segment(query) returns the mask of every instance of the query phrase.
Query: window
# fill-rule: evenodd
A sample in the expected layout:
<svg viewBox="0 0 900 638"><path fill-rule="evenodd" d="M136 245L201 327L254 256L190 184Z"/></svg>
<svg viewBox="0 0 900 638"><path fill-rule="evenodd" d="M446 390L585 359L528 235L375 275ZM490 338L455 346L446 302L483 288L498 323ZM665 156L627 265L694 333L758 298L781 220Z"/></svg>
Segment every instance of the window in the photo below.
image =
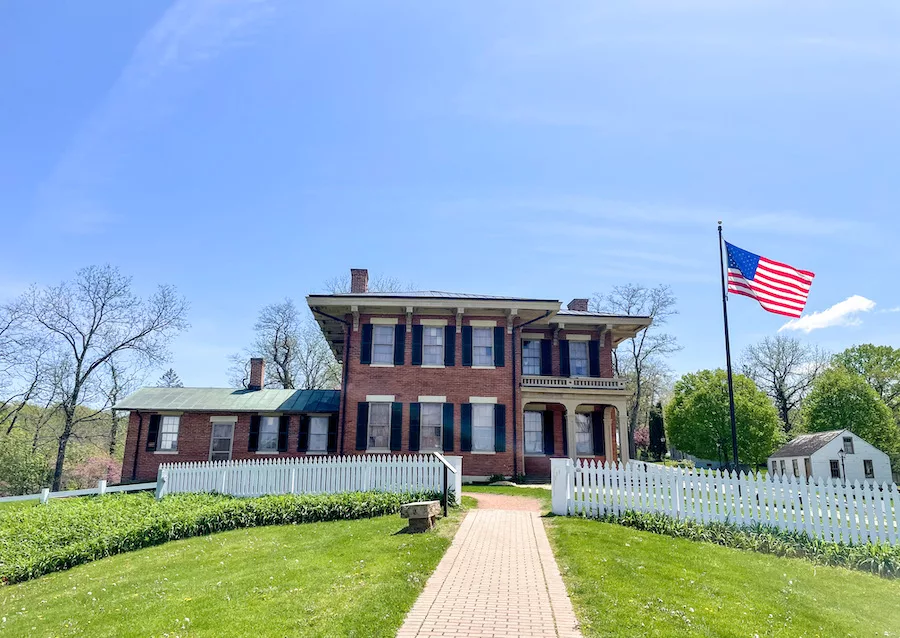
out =
<svg viewBox="0 0 900 638"><path fill-rule="evenodd" d="M472 447L472 451L485 452L490 452L494 451L494 404L472 404L472 428L473 434Z"/></svg>
<svg viewBox="0 0 900 638"><path fill-rule="evenodd" d="M180 416L161 416L158 451L177 451L177 444Z"/></svg>
<svg viewBox="0 0 900 638"><path fill-rule="evenodd" d="M524 419L525 443L525 454L544 454L543 443L543 413L535 411L526 411Z"/></svg>
<svg viewBox="0 0 900 638"><path fill-rule="evenodd" d="M369 407L368 438L368 450L387 450L389 447L389 439L391 407L391 403L371 403Z"/></svg>
<svg viewBox="0 0 900 638"><path fill-rule="evenodd" d="M439 403L422 403L420 410L420 451L438 450L442 450L442 425L443 405Z"/></svg>
<svg viewBox="0 0 900 638"><path fill-rule="evenodd" d="M523 374L528 375L541 375L541 342L538 340L527 340L523 342L522 350L523 354Z"/></svg>
<svg viewBox="0 0 900 638"><path fill-rule="evenodd" d="M841 474L840 473L840 465L838 460L829 460L830 468L831 478L840 478Z"/></svg>
<svg viewBox="0 0 900 638"><path fill-rule="evenodd" d="M373 325L373 342L372 363L392 364L394 356L394 339L395 327L390 325Z"/></svg>
<svg viewBox="0 0 900 638"><path fill-rule="evenodd" d="M279 417L275 416L265 416L260 418L260 424L259 437L257 449L258 452L278 452L278 446L279 422Z"/></svg>
<svg viewBox="0 0 900 638"><path fill-rule="evenodd" d="M874 471L873 460L865 460L863 461L865 477L867 479L875 479Z"/></svg>
<svg viewBox="0 0 900 638"><path fill-rule="evenodd" d="M494 366L493 351L493 330L490 328L473 328L473 366Z"/></svg>
<svg viewBox="0 0 900 638"><path fill-rule="evenodd" d="M811 478L812 476L812 470L811 461L809 457L805 458L804 457L804 461L805 475L806 477Z"/></svg>
<svg viewBox="0 0 900 638"><path fill-rule="evenodd" d="M794 477L799 477L799 464L797 459L793 459L792 461L792 465L793 473Z"/></svg>
<svg viewBox="0 0 900 638"><path fill-rule="evenodd" d="M584 341L572 341L569 343L570 363L570 375L576 377L584 377L589 376L588 359L588 342Z"/></svg>
<svg viewBox="0 0 900 638"><path fill-rule="evenodd" d="M771 471L772 475L777 474L777 461L775 460L772 461Z"/></svg>
<svg viewBox="0 0 900 638"><path fill-rule="evenodd" d="M593 430L591 416L590 414L576 414L576 454L583 456L593 456Z"/></svg>
<svg viewBox="0 0 900 638"><path fill-rule="evenodd" d="M231 459L233 432L233 423L217 422L212 423L212 433L210 457L210 461L226 461Z"/></svg>
<svg viewBox="0 0 900 638"><path fill-rule="evenodd" d="M780 462L780 473L781 475L785 475L786 472L785 467L785 462L786 461L782 460Z"/></svg>
<svg viewBox="0 0 900 638"><path fill-rule="evenodd" d="M843 437L843 449L846 454L854 454L854 445L852 437Z"/></svg>
<svg viewBox="0 0 900 638"><path fill-rule="evenodd" d="M443 365L444 361L444 329L440 327L423 326L423 365Z"/></svg>
<svg viewBox="0 0 900 638"><path fill-rule="evenodd" d="M327 453L329 417L325 416L311 416L309 426L309 437L307 449L307 453Z"/></svg>

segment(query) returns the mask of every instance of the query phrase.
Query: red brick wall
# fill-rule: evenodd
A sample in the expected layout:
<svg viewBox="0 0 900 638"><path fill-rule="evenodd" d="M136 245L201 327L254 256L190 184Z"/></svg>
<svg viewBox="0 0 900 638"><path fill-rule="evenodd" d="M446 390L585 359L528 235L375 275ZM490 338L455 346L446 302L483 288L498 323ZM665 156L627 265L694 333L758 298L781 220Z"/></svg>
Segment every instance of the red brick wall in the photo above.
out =
<svg viewBox="0 0 900 638"><path fill-rule="evenodd" d="M547 404L547 409L553 411L554 415L553 425L554 431L554 454L539 456L525 456L525 474L534 477L550 477L550 458L565 458L563 443L563 430L565 426L565 411L563 406L559 404ZM601 462L606 460L608 454L596 456L581 456L578 458L586 458ZM604 438L609 428L615 426L606 420L604 424ZM602 411L605 406L595 406L594 411Z"/></svg>

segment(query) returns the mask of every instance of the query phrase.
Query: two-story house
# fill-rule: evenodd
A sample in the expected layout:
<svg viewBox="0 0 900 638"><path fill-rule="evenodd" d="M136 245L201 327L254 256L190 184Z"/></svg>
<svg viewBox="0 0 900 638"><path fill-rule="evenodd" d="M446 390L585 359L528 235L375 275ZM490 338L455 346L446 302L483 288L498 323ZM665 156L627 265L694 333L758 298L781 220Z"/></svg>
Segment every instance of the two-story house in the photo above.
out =
<svg viewBox="0 0 900 638"><path fill-rule="evenodd" d="M367 270L353 269L349 293L308 295L307 301L337 359L343 364L341 392L317 391L316 399L299 391L262 389L263 361L253 360L249 389L143 389L121 402L118 407L132 411L123 473L138 479L149 479L161 461L193 461L227 457L215 449L229 447L229 459L258 453L265 438L267 454L299 455L317 453L339 454L444 452L462 456L464 478L475 481L492 475L549 477L551 457L627 459L626 392L624 382L613 375L612 354L618 343L650 325L650 318L589 313L587 299L575 299L563 310L559 301L438 292L369 293ZM181 428L175 437L191 441L189 449L163 442L177 420Z"/></svg>

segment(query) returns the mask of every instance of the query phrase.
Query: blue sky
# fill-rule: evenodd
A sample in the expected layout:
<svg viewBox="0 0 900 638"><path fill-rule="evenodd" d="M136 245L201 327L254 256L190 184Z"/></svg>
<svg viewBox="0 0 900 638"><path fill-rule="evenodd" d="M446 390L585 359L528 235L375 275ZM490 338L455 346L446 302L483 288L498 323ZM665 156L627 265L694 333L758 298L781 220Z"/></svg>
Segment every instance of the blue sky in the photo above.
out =
<svg viewBox="0 0 900 638"><path fill-rule="evenodd" d="M728 2L717 0L610 2L357 2L300 3L283 0L179 0L175 2L55 2L8 2L0 6L0 212L6 232L0 298L12 297L31 283L56 283L86 264L110 262L132 276L142 293L162 282L175 284L190 300L192 329L175 343L173 365L188 385L225 385L228 354L245 346L257 311L263 304L320 290L323 281L354 266L412 281L420 288L569 299L607 290L617 283L671 284L681 312L669 325L685 348L671 362L678 372L723 365L716 220L723 218L729 242L817 274L806 313L825 311L790 333L834 351L864 340L900 346L900 298L893 274L900 265L897 160L900 143L900 6L895 2ZM736 297L730 307L734 350L781 329L785 318L765 313L752 300Z"/></svg>

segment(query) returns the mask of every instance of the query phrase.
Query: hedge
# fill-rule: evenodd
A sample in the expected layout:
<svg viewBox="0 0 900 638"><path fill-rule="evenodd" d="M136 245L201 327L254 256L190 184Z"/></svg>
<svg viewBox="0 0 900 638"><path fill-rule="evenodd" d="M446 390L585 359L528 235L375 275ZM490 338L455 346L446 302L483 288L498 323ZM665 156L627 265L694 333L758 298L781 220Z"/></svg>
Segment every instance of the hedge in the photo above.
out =
<svg viewBox="0 0 900 638"><path fill-rule="evenodd" d="M241 528L364 518L398 513L402 502L440 499L439 493L425 492L405 493L357 492L339 494L266 496L255 498L239 498L210 494L177 494L157 502L151 494L126 494L54 500L43 506L0 513L0 583L7 584L23 581L105 557L174 540Z"/></svg>
<svg viewBox="0 0 900 638"><path fill-rule="evenodd" d="M627 512L617 515L611 513L596 520L613 523L644 531L692 540L709 542L732 548L749 550L781 556L803 558L818 564L837 566L863 571L890 578L900 577L900 547L882 543L872 543L857 545L844 545L813 538L802 532L793 532L763 525L742 527L729 523L710 522L706 523L677 519L658 513Z"/></svg>

